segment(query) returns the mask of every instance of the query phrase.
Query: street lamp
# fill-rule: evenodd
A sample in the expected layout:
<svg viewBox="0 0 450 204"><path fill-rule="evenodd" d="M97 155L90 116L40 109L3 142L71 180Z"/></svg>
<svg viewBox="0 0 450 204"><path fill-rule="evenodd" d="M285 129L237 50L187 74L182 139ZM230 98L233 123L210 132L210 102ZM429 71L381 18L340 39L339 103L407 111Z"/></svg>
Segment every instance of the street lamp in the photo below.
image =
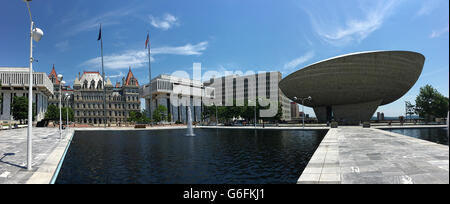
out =
<svg viewBox="0 0 450 204"><path fill-rule="evenodd" d="M26 4L28 9L30 20L30 55L29 76L29 80L28 107L28 117L27 138L27 170L32 170L32 115L32 100L33 102L32 95L33 77L32 64L34 59L33 58L33 40L37 42L39 42L43 35L43 31L42 30L38 28L34 28L34 22L33 22L30 8L29 3L32 0L23 0Z"/></svg>
<svg viewBox="0 0 450 204"><path fill-rule="evenodd" d="M59 112L60 120L59 127L60 139L62 139L62 103L61 105L62 101L62 87L65 83L65 81L62 81L63 77L64 76L60 74L57 76L60 81L59 86L60 84L59 89Z"/></svg>
<svg viewBox="0 0 450 204"><path fill-rule="evenodd" d="M69 113L68 115L69 109L67 108L69 108L68 104L69 105L70 96L69 93L67 93L65 94L66 98L66 128L68 127L69 123Z"/></svg>
<svg viewBox="0 0 450 204"><path fill-rule="evenodd" d="M301 98L294 97L294 101L298 101L300 99L302 104L302 108L303 116L302 118L303 128L305 127L304 118L305 120L304 104L304 100L310 100L311 102L312 98L313 97L309 96L305 98Z"/></svg>

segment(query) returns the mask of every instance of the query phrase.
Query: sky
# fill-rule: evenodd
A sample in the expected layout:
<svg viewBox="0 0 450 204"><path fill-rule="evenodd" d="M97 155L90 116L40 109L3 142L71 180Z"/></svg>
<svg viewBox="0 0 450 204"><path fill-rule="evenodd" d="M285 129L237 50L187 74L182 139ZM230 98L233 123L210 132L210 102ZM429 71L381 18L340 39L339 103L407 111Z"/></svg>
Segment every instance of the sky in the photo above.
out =
<svg viewBox="0 0 450 204"><path fill-rule="evenodd" d="M192 74L192 63L202 63L202 72L211 71L243 71L280 71L284 77L312 63L336 56L355 52L379 50L405 50L418 52L424 55L426 59L422 74L411 90L398 100L392 103L378 108L377 112L384 112L386 116L396 117L404 114L404 101L414 102L422 86L430 84L445 96L449 97L449 0L331 0L327 1L307 0L223 0L219 1L201 0L153 0L149 1L135 0L75 0L69 1L47 0L32 0L31 5L31 12L36 25L45 32L41 42L34 43L34 56L37 61L32 65L35 71L49 73L54 63L57 72L65 75L64 80L71 85L80 71L101 71L100 54L100 44L97 40L100 22L102 25L102 33L106 74L114 84L126 75L130 66L140 84L149 83L148 56L145 47L146 32L150 32L152 77L162 74L169 74L181 70ZM0 66L15 67L28 67L29 49L29 32L30 20L26 5L22 0L5 0L0 2L0 37ZM305 113L314 115L312 108L305 108Z"/></svg>

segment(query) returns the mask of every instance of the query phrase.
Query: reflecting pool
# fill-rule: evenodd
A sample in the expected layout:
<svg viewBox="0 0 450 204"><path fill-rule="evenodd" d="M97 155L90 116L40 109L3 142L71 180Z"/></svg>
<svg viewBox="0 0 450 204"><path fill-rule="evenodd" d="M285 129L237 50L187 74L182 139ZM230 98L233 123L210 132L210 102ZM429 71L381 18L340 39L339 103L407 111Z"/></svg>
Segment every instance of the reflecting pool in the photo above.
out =
<svg viewBox="0 0 450 204"><path fill-rule="evenodd" d="M196 137L185 137L186 129L174 129L172 130L113 131L77 131L68 151L56 181L60 184L71 183L155 183L174 184L178 183L187 184L242 184L295 183L306 166L328 130L284 130L224 129L195 129Z"/></svg>
<svg viewBox="0 0 450 204"><path fill-rule="evenodd" d="M416 138L425 140L441 144L448 145L449 145L449 140L447 134L447 128L410 128L406 129L383 129L385 130L409 136Z"/></svg>

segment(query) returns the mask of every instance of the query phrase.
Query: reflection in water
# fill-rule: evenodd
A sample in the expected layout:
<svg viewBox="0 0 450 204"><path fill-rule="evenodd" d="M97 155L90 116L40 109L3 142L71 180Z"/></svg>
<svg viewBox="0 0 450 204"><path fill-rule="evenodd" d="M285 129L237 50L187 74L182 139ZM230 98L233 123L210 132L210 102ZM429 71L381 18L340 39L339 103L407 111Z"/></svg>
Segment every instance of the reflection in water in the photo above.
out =
<svg viewBox="0 0 450 204"><path fill-rule="evenodd" d="M83 131L77 132L67 154L56 183L194 183L213 183L217 184L230 183L249 183L253 184L276 183L295 183L328 130L301 131L297 130L269 130L221 129L220 131L212 129L196 129L196 137L184 137L185 130L118 131Z"/></svg>
<svg viewBox="0 0 450 204"><path fill-rule="evenodd" d="M445 128L417 128L413 129L385 129L392 132L401 134L409 136L416 138L425 140L441 144L448 145L449 145L449 140L447 134L447 129Z"/></svg>

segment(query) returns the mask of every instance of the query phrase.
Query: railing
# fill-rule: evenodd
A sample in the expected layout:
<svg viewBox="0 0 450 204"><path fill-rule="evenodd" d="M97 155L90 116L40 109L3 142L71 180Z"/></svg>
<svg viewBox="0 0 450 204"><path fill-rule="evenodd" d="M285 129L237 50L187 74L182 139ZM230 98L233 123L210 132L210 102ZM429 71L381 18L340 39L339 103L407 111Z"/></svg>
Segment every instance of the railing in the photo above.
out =
<svg viewBox="0 0 450 204"><path fill-rule="evenodd" d="M179 88L176 90L180 91L180 86L182 90L183 89L189 89L189 90L193 89L194 93L192 94L196 94L199 96L198 94L208 94L209 98L213 96L214 92L214 88L212 87L208 87L204 86L200 83L201 84L194 84L197 85L192 87L188 84L180 84L177 82L163 79L165 80L157 79L159 80L154 80L152 83L152 91L150 91L150 87L148 83L144 85L139 88L139 94L141 98L146 98L150 96L150 93L161 92L172 93L174 89Z"/></svg>
<svg viewBox="0 0 450 204"><path fill-rule="evenodd" d="M29 85L29 73L24 72L20 72L0 71L0 79L2 87L28 87ZM34 87L43 89L50 94L53 94L53 85L49 78L47 77L46 73L39 72L35 72L34 74L33 72L33 85Z"/></svg>

